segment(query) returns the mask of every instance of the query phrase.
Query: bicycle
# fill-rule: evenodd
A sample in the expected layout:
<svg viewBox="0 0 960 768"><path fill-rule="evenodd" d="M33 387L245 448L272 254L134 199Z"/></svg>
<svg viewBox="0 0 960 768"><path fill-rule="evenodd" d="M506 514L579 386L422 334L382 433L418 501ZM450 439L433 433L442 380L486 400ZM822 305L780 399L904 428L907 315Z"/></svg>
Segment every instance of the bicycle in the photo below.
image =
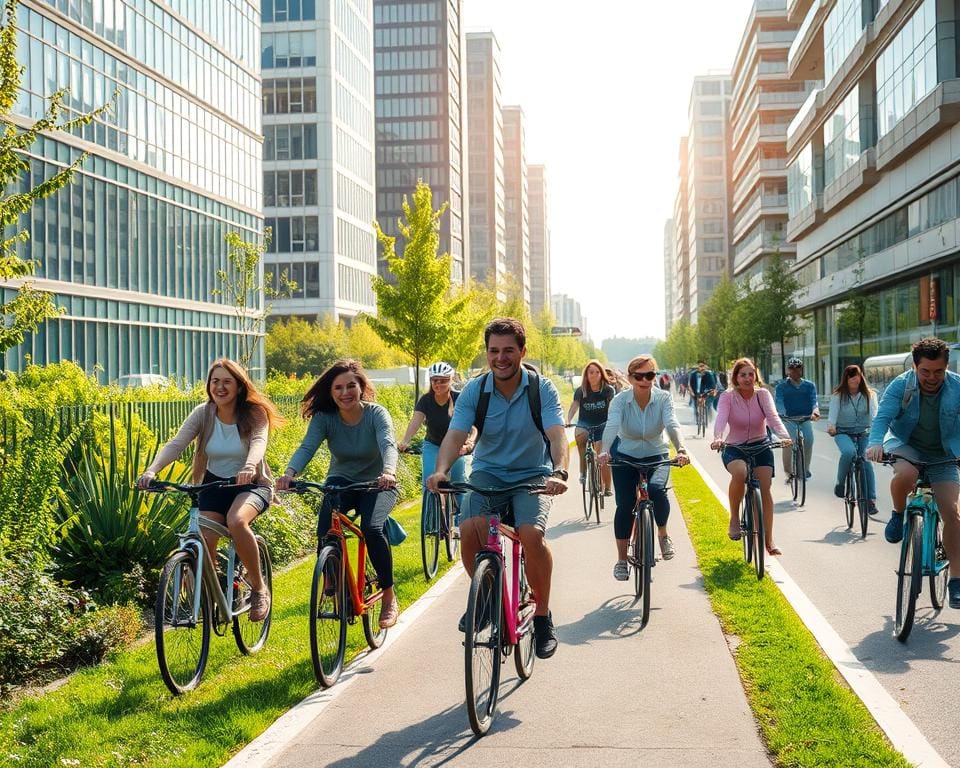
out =
<svg viewBox="0 0 960 768"><path fill-rule="evenodd" d="M199 495L202 491L232 484L221 480L195 486L152 479L147 492L176 492L187 494L191 501L187 530L179 535L180 545L167 559L161 572L155 609L155 635L158 664L162 679L174 696L196 688L202 678L208 658L211 629L220 636L225 636L227 623L232 623L233 635L239 649L244 655L253 654L263 647L269 634L272 617L272 604L263 622L251 622L249 618L251 588L243 563L238 561L234 544L227 527L199 514ZM202 535L201 530L209 531L230 541L225 552L217 550L217 559L223 569L225 589L221 586L212 556ZM262 536L256 535L262 580L272 595L272 567L267 545Z"/></svg>
<svg viewBox="0 0 960 768"><path fill-rule="evenodd" d="M772 450L781 447L784 443L766 440L753 444L732 445L741 452L747 465L747 475L743 500L741 504L740 521L740 537L743 544L744 561L748 564L753 563L758 581L762 579L765 571L764 561L765 551L765 525L763 517L763 508L759 482L753 473L756 467L755 456L768 449ZM722 451L726 444L721 444L717 451Z"/></svg>
<svg viewBox="0 0 960 768"><path fill-rule="evenodd" d="M500 666L513 653L517 675L523 682L532 675L535 658L533 620L537 605L536 598L526 579L524 554L518 532L511 526L512 510L507 501L505 515L498 514L504 504L495 504L488 518L488 538L484 547L478 552L470 585L466 615L464 644L466 704L471 727L478 737L488 732L496 712L500 680ZM483 488L464 482L441 482L439 488L442 493L459 493L471 491L488 499L523 490L533 493L543 492L544 486L530 483L517 484L502 488ZM504 552L504 539L509 540L511 555L508 566Z"/></svg>
<svg viewBox="0 0 960 768"><path fill-rule="evenodd" d="M799 501L799 506L803 506L805 502L806 489L805 438L799 425L812 420L809 416L802 417L782 417L783 421L790 422L797 425L797 435L791 446L793 471L789 477L791 485L793 501Z"/></svg>
<svg viewBox="0 0 960 768"><path fill-rule="evenodd" d="M584 455L585 471L581 485L585 519L589 524L592 514L595 518L596 524L600 524L600 512L604 507L604 496L601 470L594 445L599 439L594 437L599 433L602 438L603 424L586 428L587 436ZM565 424L566 428L578 426L575 424Z"/></svg>
<svg viewBox="0 0 960 768"><path fill-rule="evenodd" d="M706 436L708 417L708 410L706 400L708 394L698 394L696 401L696 414L697 436L702 438Z"/></svg>
<svg viewBox="0 0 960 768"><path fill-rule="evenodd" d="M440 541L444 540L447 562L453 562L459 553L459 538L454 536L455 521L459 516L459 501L455 495L449 494L442 498L437 494L425 492L422 497L420 534L421 552L423 571L428 582L438 573ZM419 455L423 452L420 446L409 446L405 452L412 455Z"/></svg>
<svg viewBox="0 0 960 768"><path fill-rule="evenodd" d="M934 495L926 472L929 467L957 463L956 459L926 463L913 461L894 454L884 454L882 464L892 465L898 460L907 461L920 471L913 491L909 494L904 515L904 526L897 577L897 602L894 626L894 636L901 642L905 643L913 627L917 599L923 587L923 577L928 577L931 602L934 609L940 611L945 604L950 564L943 547L942 536L942 524Z"/></svg>
<svg viewBox="0 0 960 768"><path fill-rule="evenodd" d="M647 478L649 473L658 467L667 465L679 466L675 458L653 462L636 461L620 454L616 459L610 462L610 466L627 466L639 470L640 475L637 487L635 504L632 512L633 520L628 547L627 563L633 572L635 599L642 599L640 629L644 628L648 622L650 613L651 571L657 560L654 545L655 521L653 511L653 503L648 494Z"/></svg>
<svg viewBox="0 0 960 768"><path fill-rule="evenodd" d="M866 466L860 450L860 442L868 437L870 431L850 431L837 429L836 434L848 435L854 442L856 453L844 479L844 501L847 526L847 530L852 530L855 521L854 510L858 512L861 529L861 537L865 539L868 527L870 508L867 493Z"/></svg>
<svg viewBox="0 0 960 768"><path fill-rule="evenodd" d="M349 515L340 512L340 493L353 490L362 491L379 490L377 481L335 485L297 480L291 483L288 492L332 494L330 529L320 538L311 588L310 605L310 636L311 658L316 679L323 688L336 684L342 672L346 648L347 623L354 624L357 617L361 618L364 635L370 649L375 650L383 644L388 630L379 627L383 592L369 558L362 530ZM357 538L357 563L364 564L355 574L346 542L347 532Z"/></svg>

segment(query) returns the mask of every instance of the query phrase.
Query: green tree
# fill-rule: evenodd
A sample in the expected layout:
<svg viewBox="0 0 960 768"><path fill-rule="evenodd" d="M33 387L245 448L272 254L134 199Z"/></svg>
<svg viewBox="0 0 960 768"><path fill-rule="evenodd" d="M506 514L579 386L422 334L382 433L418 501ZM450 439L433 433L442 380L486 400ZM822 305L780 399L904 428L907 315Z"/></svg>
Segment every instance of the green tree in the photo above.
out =
<svg viewBox="0 0 960 768"><path fill-rule="evenodd" d="M751 322L760 326L760 331L766 335L767 343L780 342L782 376L786 376L785 359L785 347L787 339L800 335L803 331L803 326L799 319L796 301L801 289L799 281L777 251L771 258L763 272L763 286L757 293L757 311Z"/></svg>
<svg viewBox="0 0 960 768"><path fill-rule="evenodd" d="M359 316L353 323L350 328L346 330L347 349L349 356L360 360L364 367L370 369L378 369L398 367L406 364L406 357L400 352L386 344L369 323L369 318L365 316Z"/></svg>
<svg viewBox="0 0 960 768"><path fill-rule="evenodd" d="M465 374L483 352L483 332L486 325L495 315L497 311L496 293L484 284L473 284L468 287L462 288L455 294L455 299L463 301L461 312L450 318L450 327L445 344L440 356L461 372Z"/></svg>
<svg viewBox="0 0 960 768"><path fill-rule="evenodd" d="M378 318L368 318L369 324L384 341L400 350L412 359L416 373L415 398L419 398L420 364L440 353L446 343L451 327L449 317L460 312L465 302L461 299L450 301L450 254L438 255L440 220L447 207L446 202L434 211L431 187L420 179L413 194L413 206L405 195L402 204L405 220L398 221L398 228L406 243L402 257L396 255L396 238L385 234L377 221L373 223L394 283L378 275L373 281L373 289L377 296Z"/></svg>
<svg viewBox="0 0 960 768"><path fill-rule="evenodd" d="M266 365L268 372L276 372L286 375L317 375L333 361L346 355L346 344L333 333L326 333L321 323L311 323L301 318L293 317L270 324L265 341Z"/></svg>
<svg viewBox="0 0 960 768"><path fill-rule="evenodd" d="M863 289L864 259L862 249L858 265L853 271L853 290L848 293L846 300L837 313L836 318L838 329L849 335L856 335L858 342L858 360L862 364L864 357L864 337L869 334L875 334L879 332L879 302L876 296L869 293Z"/></svg>
<svg viewBox="0 0 960 768"><path fill-rule="evenodd" d="M16 60L17 44L16 16L17 0L6 0L0 32L0 123L4 127L0 139L0 227L4 230L19 226L20 218L30 211L35 202L50 197L72 181L77 170L87 158L87 153L82 154L69 166L32 188L26 188L30 175L30 163L24 155L42 133L54 131L70 132L89 123L108 110L109 105L104 105L91 112L66 120L61 120L69 90L63 87L50 96L44 116L25 129L11 119L25 70ZM35 288L30 279L38 266L34 260L24 259L17 255L17 246L30 240L28 230L20 229L0 240L0 281L18 289L14 297L0 305L0 353L23 343L25 333L35 331L41 324L62 314L63 309L56 305L51 294Z"/></svg>
<svg viewBox="0 0 960 768"><path fill-rule="evenodd" d="M705 305L698 311L698 322L696 327L698 356L709 361L715 369L719 369L731 359L731 350L726 343L725 330L739 299L736 285L725 277L714 289Z"/></svg>
<svg viewBox="0 0 960 768"><path fill-rule="evenodd" d="M745 290L741 295L738 301L731 311L723 332L724 346L731 351L731 357L748 356L756 362L762 357L765 347L769 347L771 338L759 319L759 309L761 301L758 291Z"/></svg>

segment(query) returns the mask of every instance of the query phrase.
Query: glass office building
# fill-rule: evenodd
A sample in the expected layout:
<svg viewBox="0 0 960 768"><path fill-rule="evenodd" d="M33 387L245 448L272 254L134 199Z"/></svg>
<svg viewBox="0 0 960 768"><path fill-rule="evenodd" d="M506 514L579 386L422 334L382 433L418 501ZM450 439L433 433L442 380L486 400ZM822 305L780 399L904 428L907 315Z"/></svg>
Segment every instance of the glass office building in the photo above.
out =
<svg viewBox="0 0 960 768"><path fill-rule="evenodd" d="M35 286L51 292L64 312L6 354L6 369L21 370L28 357L38 364L72 359L105 382L129 373L158 373L191 381L204 377L210 361L221 355L236 356L241 320L227 298L214 297L217 270L227 268L226 234L235 231L251 242L262 236L259 48L259 6L245 0L172 0L164 3L141 0L48 0L18 7L18 59L27 69L12 119L24 127L43 115L48 95L69 86L68 117L115 100L111 111L69 134L49 133L29 148L30 177L22 180L21 189L38 184L86 152L88 156L71 185L37 205L19 223L31 233L20 254L37 262ZM253 296L250 305L256 312L263 298ZM14 287L0 287L8 300ZM251 367L262 368L262 356Z"/></svg>

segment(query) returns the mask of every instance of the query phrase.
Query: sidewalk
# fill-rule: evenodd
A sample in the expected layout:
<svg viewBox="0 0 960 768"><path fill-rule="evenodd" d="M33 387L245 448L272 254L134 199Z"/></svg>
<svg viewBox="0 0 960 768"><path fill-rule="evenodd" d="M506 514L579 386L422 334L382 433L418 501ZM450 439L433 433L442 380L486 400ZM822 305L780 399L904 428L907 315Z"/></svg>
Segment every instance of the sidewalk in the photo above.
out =
<svg viewBox="0 0 960 768"><path fill-rule="evenodd" d="M678 555L654 568L651 618L645 630L639 631L638 611L633 606L632 582L617 582L611 577L615 555L612 526L613 504L608 503L599 528L584 523L578 485L554 503L548 536L555 560L552 607L561 645L553 659L537 660L530 680L520 685L510 658L504 666L499 711L487 737L474 739L464 705L462 637L455 628L466 603L467 578L461 574L382 656L338 692L322 712L265 765L275 766L479 766L521 764L528 766L703 766L771 766L748 705L730 652L709 604L681 516L674 502L670 528Z"/></svg>

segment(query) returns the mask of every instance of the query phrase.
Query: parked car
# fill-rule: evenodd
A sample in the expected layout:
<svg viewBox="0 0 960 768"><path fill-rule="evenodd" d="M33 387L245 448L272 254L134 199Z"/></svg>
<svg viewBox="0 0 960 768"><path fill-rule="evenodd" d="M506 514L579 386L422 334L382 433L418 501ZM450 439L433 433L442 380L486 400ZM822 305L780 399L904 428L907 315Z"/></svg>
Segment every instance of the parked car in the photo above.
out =
<svg viewBox="0 0 960 768"><path fill-rule="evenodd" d="M135 374L129 374L120 376L117 380L117 384L121 389L132 388L146 387L155 385L166 386L170 383L169 379L163 375L151 373L139 373Z"/></svg>

